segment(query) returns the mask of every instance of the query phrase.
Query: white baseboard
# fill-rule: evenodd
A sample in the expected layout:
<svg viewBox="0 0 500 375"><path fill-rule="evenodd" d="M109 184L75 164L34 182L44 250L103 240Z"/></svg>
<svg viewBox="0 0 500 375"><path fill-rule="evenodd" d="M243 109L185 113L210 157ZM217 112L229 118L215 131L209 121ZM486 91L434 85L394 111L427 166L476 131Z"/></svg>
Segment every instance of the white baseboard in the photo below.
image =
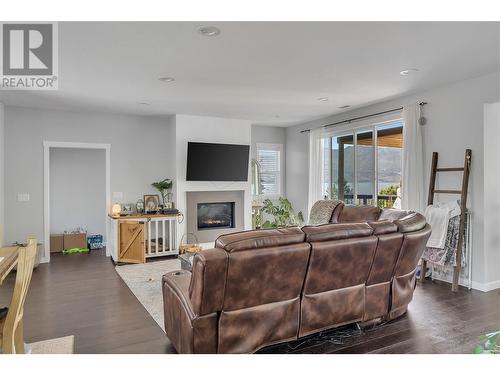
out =
<svg viewBox="0 0 500 375"><path fill-rule="evenodd" d="M476 281L472 281L472 289L484 292L488 292L492 290L499 289L500 289L500 280L490 282L486 283L481 283ZM441 281L452 284L450 283L452 282L451 277L447 278L434 277L434 281L435 280ZM464 280L460 280L459 285L467 288L469 287L468 282Z"/></svg>
<svg viewBox="0 0 500 375"><path fill-rule="evenodd" d="M494 281L486 283L481 283L473 281L472 284L473 289L479 290L485 292L491 291L496 289L500 289L500 280L495 280L497 281Z"/></svg>

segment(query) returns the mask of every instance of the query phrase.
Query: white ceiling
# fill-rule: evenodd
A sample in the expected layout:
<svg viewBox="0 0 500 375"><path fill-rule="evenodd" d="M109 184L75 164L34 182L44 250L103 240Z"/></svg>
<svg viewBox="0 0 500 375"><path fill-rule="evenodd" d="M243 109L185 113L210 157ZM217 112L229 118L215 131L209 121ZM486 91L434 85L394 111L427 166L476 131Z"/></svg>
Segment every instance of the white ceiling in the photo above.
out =
<svg viewBox="0 0 500 375"><path fill-rule="evenodd" d="M330 22L326 23L281 22L259 23L232 22L196 23L189 22L71 23L59 23L59 91L0 91L0 100L9 105L45 108L105 111L145 115L190 114L247 119L262 124L288 125L340 112L339 106L348 105L354 107L492 72L500 69L500 23L449 22L407 23ZM206 37L197 33L198 26L215 25L222 31L218 37ZM408 68L419 68L419 73L402 77L398 72ZM176 77L173 83L158 82L160 75ZM318 101L318 97L329 97L327 102ZM147 106L136 103L149 102Z"/></svg>

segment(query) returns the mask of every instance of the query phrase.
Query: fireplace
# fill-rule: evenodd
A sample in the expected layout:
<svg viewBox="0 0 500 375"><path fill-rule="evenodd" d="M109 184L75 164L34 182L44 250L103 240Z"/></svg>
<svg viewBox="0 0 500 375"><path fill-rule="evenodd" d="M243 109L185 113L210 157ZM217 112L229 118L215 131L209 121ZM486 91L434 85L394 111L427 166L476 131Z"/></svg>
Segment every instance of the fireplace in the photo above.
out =
<svg viewBox="0 0 500 375"><path fill-rule="evenodd" d="M190 191L186 192L186 232L195 235L190 237L196 238L196 241L200 243L212 243L221 235L232 233L244 230L244 191L233 190L231 191Z"/></svg>
<svg viewBox="0 0 500 375"><path fill-rule="evenodd" d="M205 230L229 228L234 228L234 210L235 202L209 202L205 203L197 203L197 226L198 230Z"/></svg>

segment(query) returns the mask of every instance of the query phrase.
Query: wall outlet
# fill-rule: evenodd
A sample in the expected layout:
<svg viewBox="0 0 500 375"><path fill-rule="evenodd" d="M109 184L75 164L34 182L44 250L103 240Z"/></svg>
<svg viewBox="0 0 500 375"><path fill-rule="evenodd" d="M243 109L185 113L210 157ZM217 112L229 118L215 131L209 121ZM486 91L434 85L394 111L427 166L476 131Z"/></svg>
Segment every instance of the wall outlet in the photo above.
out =
<svg viewBox="0 0 500 375"><path fill-rule="evenodd" d="M17 196L17 201L20 202L26 202L30 200L30 196L29 193L18 193Z"/></svg>

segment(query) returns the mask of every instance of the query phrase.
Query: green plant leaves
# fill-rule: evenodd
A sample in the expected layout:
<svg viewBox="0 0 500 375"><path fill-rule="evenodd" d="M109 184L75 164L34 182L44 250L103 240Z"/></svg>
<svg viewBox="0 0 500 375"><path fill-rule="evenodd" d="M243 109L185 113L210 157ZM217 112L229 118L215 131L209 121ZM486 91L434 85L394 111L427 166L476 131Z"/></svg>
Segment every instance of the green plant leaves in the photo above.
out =
<svg viewBox="0 0 500 375"><path fill-rule="evenodd" d="M152 183L151 185L155 188L161 192L162 191L171 189L173 184L172 180L165 178L167 179L165 179L161 181Z"/></svg>
<svg viewBox="0 0 500 375"><path fill-rule="evenodd" d="M473 354L500 354L500 331L496 331L498 332L494 332L479 336L479 340L483 341L482 345L476 345L473 350Z"/></svg>
<svg viewBox="0 0 500 375"><path fill-rule="evenodd" d="M276 205L269 199L264 199L262 211L269 215L273 218L263 223L262 228L275 228L293 226L301 225L304 221L302 211L296 214L293 209L291 202L287 199L283 197L279 197Z"/></svg>
<svg viewBox="0 0 500 375"><path fill-rule="evenodd" d="M480 354L484 353L484 350L480 345L476 345L473 351L473 354Z"/></svg>
<svg viewBox="0 0 500 375"><path fill-rule="evenodd" d="M163 204L167 203L165 202L167 195L167 191L168 191L172 188L173 184L172 180L171 180L167 178L163 180L158 182L153 182L151 185L161 193L162 199Z"/></svg>

